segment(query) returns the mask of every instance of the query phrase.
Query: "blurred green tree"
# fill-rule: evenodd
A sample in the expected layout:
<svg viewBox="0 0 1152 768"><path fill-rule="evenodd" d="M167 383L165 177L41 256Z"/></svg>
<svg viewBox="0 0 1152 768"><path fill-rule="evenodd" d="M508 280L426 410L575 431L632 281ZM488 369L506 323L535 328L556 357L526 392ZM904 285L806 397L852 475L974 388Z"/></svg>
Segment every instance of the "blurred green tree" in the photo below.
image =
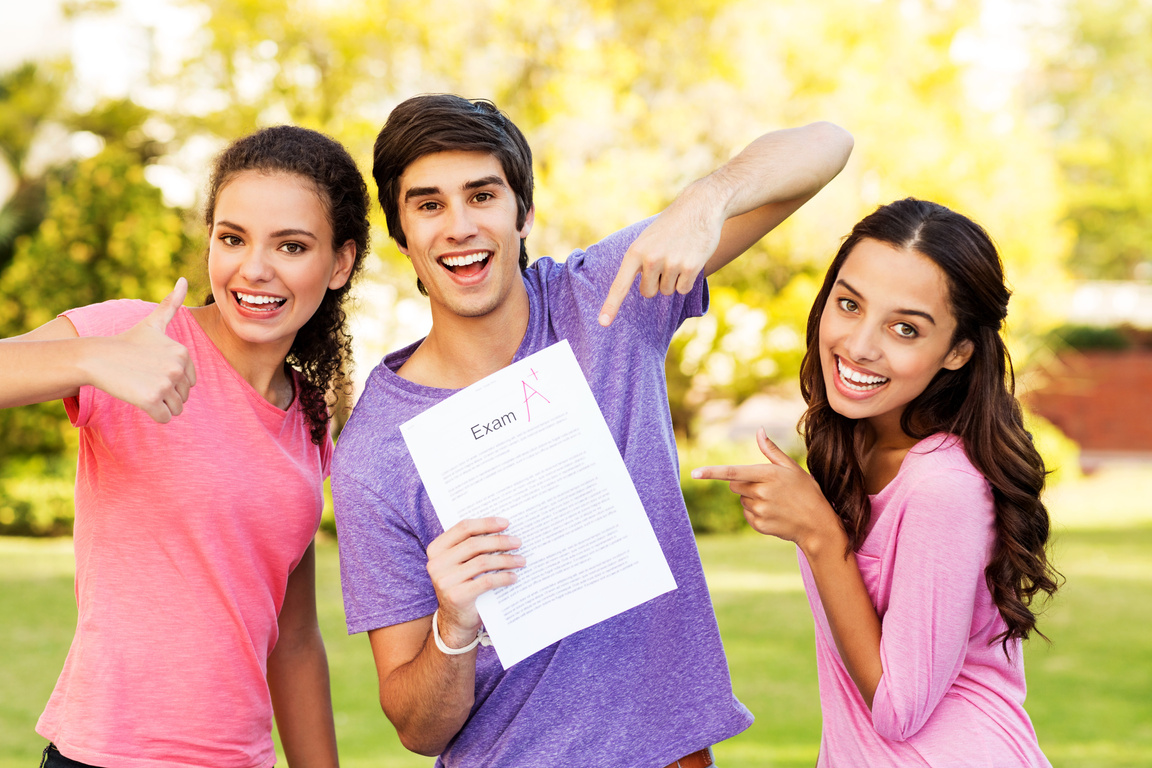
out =
<svg viewBox="0 0 1152 768"><path fill-rule="evenodd" d="M677 336L667 362L673 418L681 436L694 436L704 403L740 400L771 387L794 395L807 311L825 266L851 225L876 205L909 195L938 200L980 220L998 240L1015 293L1012 315L1013 342L1025 355L1056 321L1071 233L1065 222L1064 191L1050 127L1032 120L1018 88L1021 73L991 70L981 52L1000 44L991 4L975 0L828 0L817 5L801 0L709 0L697 4L669 0L445 0L434 7L412 0L336 3L313 0L184 0L178 5L189 21L178 45L167 45L154 22L139 22L154 52L133 96L58 122L103 144L81 176L108 169L124 187L105 204L66 168L46 196L45 226L22 239L23 264L3 285L35 287L3 317L22 324L96 296L80 287L88 282L115 295L162 295L173 273L157 254L192 253L171 211L137 172L156 162L203 178L188 159L261 125L292 122L325 131L345 143L368 170L374 137L394 104L416 93L445 91L492 99L522 127L533 146L537 178L537 225L528 246L532 255L563 255L666 206L678 189L714 168L762 132L824 118L841 124L856 136L855 154L844 174L780 228L713 281L712 312ZM417 301L411 271L377 222L367 288L384 286L394 302ZM377 336L372 355L407 341L393 306L364 302ZM62 278L35 282L36 259L57 258ZM74 3L74 14L107 13L110 3ZM99 242L123 244L105 251Z"/></svg>
<svg viewBox="0 0 1152 768"><path fill-rule="evenodd" d="M10 226L9 256L0 264L0 334L6 338L32 330L69 308L121 297L158 299L166 294L192 254L181 213L166 206L159 190L144 179L144 166L163 151L140 130L150 111L126 100L104 102L85 112L72 112L62 98L68 85L67 68L44 69L30 63L0 77L0 149L18 183L0 215ZM66 418L58 403L0 412L0 429L6 436L0 448L0 462L14 456L57 455L64 449ZM30 168L28 160L38 141L53 143L55 150L38 170ZM89 158L77 158L68 148L72 138L83 134L97 151Z"/></svg>
<svg viewBox="0 0 1152 768"><path fill-rule="evenodd" d="M983 103L977 63L961 55L965 43L985 36L979 1L881 0L864 6L844 0L813 5L802 1L677 3L670 0L576 0L559 5L538 0L444 0L432 14L423 4L402 0L343 5L296 2L201 0L208 46L172 72L182 86L217 95L215 108L195 118L223 136L269 121L291 120L329 131L367 159L373 137L394 103L418 92L447 91L491 98L514 118L532 142L537 174L537 224L529 252L559 256L664 207L678 188L706 173L764 130L821 119L837 121L858 136L855 157L839 181L715 281L713 317L691 326L675 343L667 364L676 426L686 436L703 403L722 397L736 402L773 384L794 389L809 301L839 238L873 205L910 194L935 199L972 215L996 235L1018 292L1015 327L1026 340L1050 327L1068 241L1059 224L1064 209L1049 138L1026 118L1017 93L1006 87L999 103ZM378 235L376 278L401 287L400 296L410 296L411 275L398 251Z"/></svg>
<svg viewBox="0 0 1152 768"><path fill-rule="evenodd" d="M1152 280L1152 134L1146 129L1152 119L1152 25L1152 3L1147 0L1072 0L1066 6L1066 19L1048 38L1048 65L1037 85L1037 100L1048 109L1058 143L1058 156L1068 197L1068 224L1076 235L1070 265L1078 278Z"/></svg>
<svg viewBox="0 0 1152 768"><path fill-rule="evenodd" d="M52 67L29 62L0 75L0 151L13 180L13 191L0 207L0 272L8 265L14 255L16 239L35 230L42 218L47 204L44 176L35 174L28 166L28 158L39 129L54 117L60 108L62 85Z"/></svg>
<svg viewBox="0 0 1152 768"><path fill-rule="evenodd" d="M64 97L69 85L68 67L27 64L0 77L0 151L15 182L15 191L0 210L0 333L9 338L34 329L69 308L120 297L161 298L194 256L181 212L166 205L159 190L145 179L145 166L165 150L141 130L151 112L127 100L102 102L83 112L71 110ZM0 529L26 534L61 531L68 526L75 437L61 405L56 402L0 411ZM88 149L79 156L72 150L75 139Z"/></svg>

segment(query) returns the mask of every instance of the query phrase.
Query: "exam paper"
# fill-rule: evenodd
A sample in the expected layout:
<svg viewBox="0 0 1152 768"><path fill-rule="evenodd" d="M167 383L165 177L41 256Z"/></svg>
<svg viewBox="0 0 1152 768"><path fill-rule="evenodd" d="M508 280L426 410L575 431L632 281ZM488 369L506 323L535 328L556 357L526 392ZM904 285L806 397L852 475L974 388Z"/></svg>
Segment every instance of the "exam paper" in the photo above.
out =
<svg viewBox="0 0 1152 768"><path fill-rule="evenodd" d="M526 562L515 584L482 594L476 605L504 669L567 636L676 588L675 581L633 484L592 393L567 341L561 341L509 366L463 390L401 425L401 432L444 529L464 519L499 515L511 521L507 533L520 537Z"/></svg>

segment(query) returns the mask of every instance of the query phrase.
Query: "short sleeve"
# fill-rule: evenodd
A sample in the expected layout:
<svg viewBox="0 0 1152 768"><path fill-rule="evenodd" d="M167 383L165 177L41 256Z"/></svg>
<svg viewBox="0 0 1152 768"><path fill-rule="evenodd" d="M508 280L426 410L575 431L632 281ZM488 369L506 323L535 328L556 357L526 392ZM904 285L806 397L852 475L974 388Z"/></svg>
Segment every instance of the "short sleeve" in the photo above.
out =
<svg viewBox="0 0 1152 768"><path fill-rule="evenodd" d="M343 452L337 450L332 471L332 489L337 521L341 576L348 633L352 634L401 623L432 614L437 606L437 599L426 570L427 556L425 548L416 534L382 496L367 487L345 469Z"/></svg>
<svg viewBox="0 0 1152 768"><path fill-rule="evenodd" d="M129 329L152 311L156 305L137 300L119 299L68 310L58 316L68 318L80 337L111 336ZM71 423L76 427L88 426L96 408L99 391L93 386L83 385L76 397L64 398L63 402Z"/></svg>
<svg viewBox="0 0 1152 768"><path fill-rule="evenodd" d="M708 300L707 283L701 272L689 293L645 298L639 292L637 279L622 304L613 325L628 326L631 334L663 353L667 350L673 336L686 319L702 315L707 310ZM654 220L654 216L616 232L584 250L575 250L565 261L564 267L576 300L589 321L598 324L599 311L620 268L624 255L635 240ZM553 312L563 311L560 306L553 304Z"/></svg>
<svg viewBox="0 0 1152 768"><path fill-rule="evenodd" d="M909 486L895 548L891 595L882 620L881 659L884 671L873 700L872 719L877 734L894 741L904 741L921 729L958 676L966 656L978 592L995 537L993 499L987 481L974 470L944 469L916 478Z"/></svg>

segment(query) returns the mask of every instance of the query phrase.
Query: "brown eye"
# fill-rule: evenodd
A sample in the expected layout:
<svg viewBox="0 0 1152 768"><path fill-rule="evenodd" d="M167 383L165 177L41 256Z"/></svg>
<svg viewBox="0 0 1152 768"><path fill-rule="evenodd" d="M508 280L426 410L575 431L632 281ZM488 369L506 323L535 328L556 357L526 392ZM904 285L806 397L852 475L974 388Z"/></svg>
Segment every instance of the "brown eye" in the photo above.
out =
<svg viewBox="0 0 1152 768"><path fill-rule="evenodd" d="M917 328L907 323L898 323L894 326L894 330L897 335L902 338L915 338L918 334Z"/></svg>

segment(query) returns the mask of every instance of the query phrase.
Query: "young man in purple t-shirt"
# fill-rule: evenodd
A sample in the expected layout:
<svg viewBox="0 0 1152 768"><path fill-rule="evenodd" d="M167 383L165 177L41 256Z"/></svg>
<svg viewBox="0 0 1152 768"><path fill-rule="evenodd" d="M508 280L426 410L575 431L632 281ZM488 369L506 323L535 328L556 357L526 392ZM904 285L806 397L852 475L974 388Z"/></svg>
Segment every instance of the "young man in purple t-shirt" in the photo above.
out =
<svg viewBox="0 0 1152 768"><path fill-rule="evenodd" d="M669 342L682 321L707 309L706 277L728 263L791 214L839 172L851 151L851 136L827 122L761 136L721 169L689 186L661 216L618 232L560 263L544 257L528 268L524 242L533 224L531 153L521 132L490 103L440 95L413 98L396 107L377 139L373 171L390 234L411 261L432 308L432 328L426 338L387 356L372 374L336 449L332 474L349 632L368 631L377 667L382 707L406 746L447 766L709 766L711 745L746 729L753 719L734 694L682 496L663 372ZM677 589L566 638L504 671L492 649L475 643L481 624L475 601L482 592L513 583L524 562L503 518L475 518L443 531L399 433L399 425L453 393L562 338L569 341L617 443L675 577Z"/></svg>

